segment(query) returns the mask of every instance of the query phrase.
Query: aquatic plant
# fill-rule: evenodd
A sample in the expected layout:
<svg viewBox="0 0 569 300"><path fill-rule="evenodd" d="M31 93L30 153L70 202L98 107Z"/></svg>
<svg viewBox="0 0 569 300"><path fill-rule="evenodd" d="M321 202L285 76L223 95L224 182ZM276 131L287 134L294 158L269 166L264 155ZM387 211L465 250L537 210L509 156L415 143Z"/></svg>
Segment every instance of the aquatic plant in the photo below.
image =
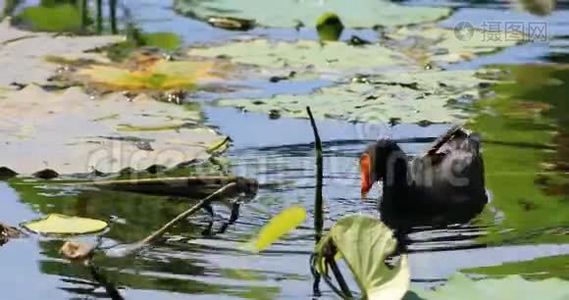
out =
<svg viewBox="0 0 569 300"><path fill-rule="evenodd" d="M351 293L336 265L336 260L343 259L352 273L364 299L376 300L387 299L401 299L408 289L410 282L410 275L406 255L401 255L398 261L393 261L388 265L386 261L387 257L395 252L397 242L391 230L377 219L369 216L357 215L351 215L343 218L336 222L316 247L315 254L312 265L326 280L335 292L344 298L352 298ZM329 277L329 269L333 272L342 289L335 288Z"/></svg>

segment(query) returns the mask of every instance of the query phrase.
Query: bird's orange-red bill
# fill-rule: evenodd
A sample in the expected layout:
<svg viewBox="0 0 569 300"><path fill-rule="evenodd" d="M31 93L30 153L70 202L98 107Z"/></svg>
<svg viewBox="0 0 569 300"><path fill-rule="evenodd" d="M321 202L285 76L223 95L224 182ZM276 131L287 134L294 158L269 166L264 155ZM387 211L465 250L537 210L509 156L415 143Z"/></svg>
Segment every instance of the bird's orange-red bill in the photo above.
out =
<svg viewBox="0 0 569 300"><path fill-rule="evenodd" d="M371 165L371 160L369 155L367 154L363 154L360 159L361 184L361 195L362 199L364 199L371 188L373 184L371 181L370 175Z"/></svg>

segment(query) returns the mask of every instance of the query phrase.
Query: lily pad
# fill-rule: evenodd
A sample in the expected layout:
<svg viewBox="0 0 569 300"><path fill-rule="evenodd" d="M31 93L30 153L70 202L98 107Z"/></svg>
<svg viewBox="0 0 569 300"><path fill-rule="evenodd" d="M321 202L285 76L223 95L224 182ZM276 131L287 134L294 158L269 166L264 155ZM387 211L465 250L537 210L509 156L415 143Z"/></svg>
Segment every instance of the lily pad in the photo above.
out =
<svg viewBox="0 0 569 300"><path fill-rule="evenodd" d="M282 115L300 118L306 118L305 107L310 105L316 118L329 118L346 120L354 122L389 122L393 120L408 123L417 123L427 120L434 123L442 123L453 122L463 119L467 116L462 107L471 103L480 97L480 85L489 84L490 81L478 78L475 71L432 71L415 72L392 72L370 77L358 77L353 82L320 89L309 95L278 95L268 99L228 99L219 101L219 105L239 107L247 111L260 112L266 112L277 111Z"/></svg>
<svg viewBox="0 0 569 300"><path fill-rule="evenodd" d="M23 226L33 232L44 234L85 234L98 232L104 229L109 225L105 222L97 219L85 218L55 214L49 214L46 218L25 223Z"/></svg>
<svg viewBox="0 0 569 300"><path fill-rule="evenodd" d="M0 164L23 174L31 174L47 167L63 174L100 172L107 173L114 173L129 167L139 171L154 165L160 165L170 168L195 159L205 159L210 156L207 152L211 146L224 139L213 130L200 125L201 116L199 111L185 109L181 106L158 101L142 95L130 100L119 94L113 93L93 99L78 87L69 88L59 92L47 92L35 85L30 85L20 91L11 91L0 95L0 110L5 115L0 121L0 136L3 142ZM129 127L128 131L120 130Z"/></svg>
<svg viewBox="0 0 569 300"><path fill-rule="evenodd" d="M2 65L2 71L0 74L0 86L5 87L9 86L13 82L25 84L29 83L46 84L48 79L61 67L56 64L50 63L45 58L51 56L56 56L67 59L76 59L93 60L103 62L108 62L108 59L97 53L85 53L85 51L123 41L125 37L117 36L86 36L82 37L72 36L56 36L46 33L33 33L17 29L11 26L7 19L0 24L0 65Z"/></svg>
<svg viewBox="0 0 569 300"><path fill-rule="evenodd" d="M252 240L248 246L251 250L256 252L261 251L267 248L276 241L286 234L290 232L303 223L306 218L306 210L302 207L294 206L284 210L275 216L264 226L256 237Z"/></svg>
<svg viewBox="0 0 569 300"><path fill-rule="evenodd" d="M69 73L67 76L77 82L89 87L107 91L163 91L179 89L191 89L201 83L220 78L224 70L229 70L228 64L223 64L219 63L214 60L188 60L170 61L154 55L146 55L137 57L128 61L124 64L110 65L94 64Z"/></svg>
<svg viewBox="0 0 569 300"><path fill-rule="evenodd" d="M386 258L395 252L397 242L389 228L378 220L372 217L359 215L353 215L341 219L332 227L330 231L318 245L316 251L320 260L327 251L330 244L345 261L352 272L357 283L365 299L379 300L384 299L401 299L408 289L410 282L410 275L406 256L402 255L399 261L390 266L386 265ZM320 268L321 274L324 269Z"/></svg>
<svg viewBox="0 0 569 300"><path fill-rule="evenodd" d="M454 63L473 59L480 55L492 53L504 48L513 46L527 40L526 36L522 33L509 32L510 38L505 38L504 33L477 29L473 27L467 27L460 29L451 29L441 28L431 24L425 25L402 27L393 30L386 33L387 43L391 48L399 50L418 61L425 63Z"/></svg>
<svg viewBox="0 0 569 300"><path fill-rule="evenodd" d="M210 57L229 57L232 62L255 65L262 68L282 71L283 68L293 70L299 73L313 72L342 73L364 70L370 71L376 69L405 65L409 65L409 59L402 54L378 44L369 45L362 47L354 47L341 42L327 42L323 44L315 41L309 41L303 40L295 42L273 42L262 40L255 40L235 42L223 45L204 48L193 48L188 51L190 55Z"/></svg>
<svg viewBox="0 0 569 300"><path fill-rule="evenodd" d="M378 25L383 26L396 26L429 22L434 22L450 15L451 10L447 8L421 7L415 6L405 6L383 0L354 0L350 1L338 0L306 0L302 1L294 0L269 1L259 0L219 0L213 1L177 0L173 4L177 12L204 20L211 15L218 15L256 20L261 25L271 27L291 28L300 22L304 24L315 24L318 17L327 12L334 12L339 16L346 27L352 28L373 27Z"/></svg>
<svg viewBox="0 0 569 300"><path fill-rule="evenodd" d="M484 299L509 299L524 300L543 299L560 300L569 298L569 282L554 278L540 281L528 281L517 275L510 276L499 279L485 279L475 281L460 273L451 278L446 284L438 288L434 291L414 291L419 297L419 299L430 300L428 299L444 300L467 299L471 300ZM404 299L413 299L411 296Z"/></svg>

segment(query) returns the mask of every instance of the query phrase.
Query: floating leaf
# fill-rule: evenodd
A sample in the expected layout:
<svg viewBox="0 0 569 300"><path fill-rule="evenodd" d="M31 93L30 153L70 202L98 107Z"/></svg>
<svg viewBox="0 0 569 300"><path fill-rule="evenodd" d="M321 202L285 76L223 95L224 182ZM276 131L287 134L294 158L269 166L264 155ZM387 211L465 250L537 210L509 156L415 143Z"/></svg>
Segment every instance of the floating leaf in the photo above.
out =
<svg viewBox="0 0 569 300"><path fill-rule="evenodd" d="M447 300L465 299L465 295L468 295L467 299L473 300L492 299L505 299L528 300L539 299L560 300L569 298L569 282L555 278L539 281L528 281L517 275L510 276L499 279L486 279L474 281L463 274L459 273L451 277L446 284L433 291L417 290L412 291L421 299L428 300ZM406 299L414 299L411 297L406 297Z"/></svg>
<svg viewBox="0 0 569 300"><path fill-rule="evenodd" d="M45 57L59 57L61 62L73 60L108 62L107 58L103 55L89 50L106 46L110 44L124 41L124 37L120 36L67 36L63 35L55 36L49 33L32 33L12 27L7 20L0 23L0 45L0 64L3 70L0 74L0 87L9 87L11 83L15 82L23 84L31 83L42 84L54 84L48 81L62 66L58 63L50 63Z"/></svg>
<svg viewBox="0 0 569 300"><path fill-rule="evenodd" d="M227 65L221 66L212 60L206 61L192 61L188 60L172 61L166 60L152 55L139 57L125 63L125 65L92 65L81 69L68 75L68 77L74 78L85 85L107 91L125 91L123 90L134 91L160 90L164 91L178 89L190 89L202 82L218 78L214 73L220 74L221 70L226 69Z"/></svg>
<svg viewBox="0 0 569 300"><path fill-rule="evenodd" d="M370 45L363 47L353 47L341 42L328 42L323 45L318 42L302 40L295 42L273 42L266 40L254 40L250 41L235 42L219 46L204 48L193 48L188 51L190 55L213 57L225 56L230 58L232 62L250 64L265 68L282 70L283 68L292 69L298 73L305 72L319 72L338 73L355 72L365 69L367 73L375 69L404 65L408 65L408 58L402 54L377 44Z"/></svg>
<svg viewBox="0 0 569 300"><path fill-rule="evenodd" d="M276 241L286 234L290 232L303 223L306 218L306 211L303 207L293 206L282 211L271 219L261 230L257 236L250 243L251 250L256 252L261 251L267 248Z"/></svg>
<svg viewBox="0 0 569 300"><path fill-rule="evenodd" d="M85 234L99 232L107 227L107 223L103 221L95 219L85 218L55 214L49 214L46 218L26 223L22 225L29 230L37 233L46 234Z"/></svg>
<svg viewBox="0 0 569 300"><path fill-rule="evenodd" d="M418 72L389 72L377 76L355 77L352 83L344 84L320 89L309 95L278 95L268 99L231 99L219 101L219 105L238 107L248 111L269 113L276 110L284 116L306 118L305 107L309 105L313 110L315 117L339 119L357 122L390 122L394 120L407 123L421 123L425 121L434 123L453 122L463 119L468 115L460 108L480 98L481 83L490 84L489 80L478 79L474 71L437 71L433 70Z"/></svg>
<svg viewBox="0 0 569 300"><path fill-rule="evenodd" d="M329 246L333 245L337 252L345 261L352 272L357 283L365 298L374 300L389 299L401 299L409 287L410 281L410 275L406 255L401 255L400 261L391 266L386 265L386 258L395 251L397 242L391 230L385 225L373 217L358 215L352 215L339 220L317 246L317 253L322 260ZM318 269L322 272L322 268Z"/></svg>
<svg viewBox="0 0 569 300"><path fill-rule="evenodd" d="M205 20L212 15L219 15L256 20L261 25L272 27L294 27L299 21L305 24L313 24L316 19L323 14L331 11L335 13L342 19L345 26L350 28L361 27L373 27L377 25L386 26L395 26L436 21L449 15L451 11L447 8L422 7L414 6L405 6L382 0L354 0L350 1L340 0L306 0L302 1L294 0L267 1L263 0L222 0L212 1L176 0L173 5L178 12Z"/></svg>
<svg viewBox="0 0 569 300"><path fill-rule="evenodd" d="M197 159L205 159L210 156L207 152L209 146L221 138L217 132L200 124L201 116L199 112L187 110L182 106L154 100L141 94L129 102L123 95L112 93L93 99L79 87L74 87L58 92L47 92L35 85L28 85L24 90L7 92L0 102L0 109L5 115L6 122L0 123L0 138L7 143L2 146L2 154L0 164L23 174L31 174L47 167L61 174L90 173L95 170L105 173L115 173L129 167L138 170L143 170L153 165L162 165L168 168ZM114 114L113 118L108 118L110 111Z"/></svg>
<svg viewBox="0 0 569 300"><path fill-rule="evenodd" d="M495 52L500 49L516 45L528 39L523 32L517 33L513 31L509 32L511 35L509 39L490 39L491 35L495 33L470 27L466 27L461 30L441 28L435 25L429 24L424 25L401 27L386 33L387 40L386 42L389 46L402 52L420 62L427 63L454 63L473 59L483 54ZM517 35L517 38L512 38Z"/></svg>

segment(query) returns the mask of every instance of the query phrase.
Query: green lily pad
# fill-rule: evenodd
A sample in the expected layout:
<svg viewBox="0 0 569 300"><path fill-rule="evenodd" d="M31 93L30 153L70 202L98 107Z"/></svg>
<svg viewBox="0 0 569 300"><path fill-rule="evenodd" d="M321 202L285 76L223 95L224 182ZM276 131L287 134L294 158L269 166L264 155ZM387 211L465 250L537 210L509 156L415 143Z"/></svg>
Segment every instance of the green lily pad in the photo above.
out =
<svg viewBox="0 0 569 300"><path fill-rule="evenodd" d="M354 0L350 1L338 0L306 0L302 1L294 0L269 1L259 0L219 0L213 1L175 0L174 5L175 9L182 14L204 19L212 15L218 15L249 19L255 19L260 25L274 27L291 28L300 22L307 25L315 24L318 17L327 12L334 12L340 17L345 26L351 28L372 27L377 25L384 26L395 26L437 21L449 15L452 11L447 8L421 7L415 6L405 6L382 0Z"/></svg>
<svg viewBox="0 0 569 300"><path fill-rule="evenodd" d="M251 250L257 252L261 251L269 247L273 243L303 223L306 218L306 210L302 207L294 206L284 210L275 216L264 226L256 237L246 246Z"/></svg>
<svg viewBox="0 0 569 300"><path fill-rule="evenodd" d="M389 228L378 220L372 217L360 215L352 215L339 220L317 246L316 252L319 260L323 258L324 253L328 252L327 248L332 244L337 251L338 255L344 259L352 273L365 299L379 300L384 299L401 299L408 289L410 282L410 275L406 256L402 255L399 261L390 266L386 265L386 258L395 251L397 242ZM318 271L322 273L323 269L321 267Z"/></svg>
<svg viewBox="0 0 569 300"><path fill-rule="evenodd" d="M320 89L309 95L278 95L268 99L228 99L219 101L219 105L239 107L247 111L264 112L278 111L281 115L300 118L306 118L305 107L310 105L316 118L329 118L360 122L389 122L395 120L407 123L418 123L426 120L435 123L441 123L454 122L463 119L467 116L462 107L479 98L480 88L481 83L489 83L490 81L478 78L475 71L432 71L415 72L392 72L377 76L360 78L354 82Z"/></svg>
<svg viewBox="0 0 569 300"><path fill-rule="evenodd" d="M505 299L526 300L541 299L560 300L569 298L569 282L554 278L540 281L528 281L517 275L510 276L499 279L486 279L474 281L463 274L459 273L451 278L446 284L433 291L418 290L413 292L421 299L428 300L446 300L467 299L471 300L494 299ZM409 296L404 299L414 299Z"/></svg>
<svg viewBox="0 0 569 300"><path fill-rule="evenodd" d="M323 44L313 41L302 40L295 42L272 42L265 40L251 40L204 48L191 48L188 53L192 55L210 57L229 57L233 63L251 64L266 69L275 69L282 72L282 69L292 69L298 73L316 72L331 73L338 73L355 72L359 70L365 70L369 72L374 69L379 69L404 65L409 65L409 59L402 54L378 44L368 45L364 47L353 47L341 42L327 42Z"/></svg>
<svg viewBox="0 0 569 300"><path fill-rule="evenodd" d="M98 232L104 229L108 226L106 222L97 219L85 218L55 214L49 214L46 218L26 223L22 225L29 230L37 233L46 234L85 234Z"/></svg>

